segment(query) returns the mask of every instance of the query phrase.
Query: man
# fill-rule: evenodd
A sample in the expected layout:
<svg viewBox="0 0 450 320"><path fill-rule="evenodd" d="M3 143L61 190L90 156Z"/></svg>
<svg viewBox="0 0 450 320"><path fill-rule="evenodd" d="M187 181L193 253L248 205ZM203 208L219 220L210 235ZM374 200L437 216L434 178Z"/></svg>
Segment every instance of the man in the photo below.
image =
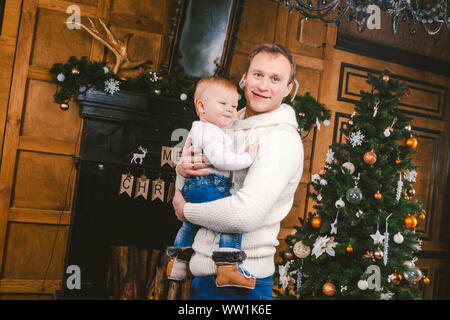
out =
<svg viewBox="0 0 450 320"><path fill-rule="evenodd" d="M250 168L233 172L232 196L206 203L195 204L186 202L178 189L173 200L175 212L179 220L186 221L202 226L195 238L193 246L194 254L191 259L189 266L194 278L192 282L189 299L272 299L273 274L275 270L274 257L281 220L285 218L292 206L294 195L301 177L303 166L303 146L297 131L297 124L294 109L281 101L289 94L294 84L296 67L294 59L284 47L274 44L265 44L255 48L249 55L246 71L242 79L247 105L239 113L237 120L227 129L238 150L242 150L257 141L260 146L256 160ZM216 266L212 258L212 252L218 249L220 233L242 233L241 249L246 252L247 258L243 263L246 270L256 277L255 289L225 288L216 286L216 279L227 279L227 269ZM179 176L202 175L208 174L195 171L209 166L200 159L186 155L189 151L198 152L187 143L184 149L183 156L177 166L177 186L182 185L183 179Z"/></svg>

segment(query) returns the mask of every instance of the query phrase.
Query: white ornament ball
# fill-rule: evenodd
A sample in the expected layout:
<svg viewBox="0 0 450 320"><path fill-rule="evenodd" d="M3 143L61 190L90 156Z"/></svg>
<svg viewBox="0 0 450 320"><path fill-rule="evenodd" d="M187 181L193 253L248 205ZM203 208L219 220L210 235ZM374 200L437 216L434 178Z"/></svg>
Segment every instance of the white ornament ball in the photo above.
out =
<svg viewBox="0 0 450 320"><path fill-rule="evenodd" d="M311 177L312 182L317 183L319 183L320 179L320 178L319 174L313 174Z"/></svg>
<svg viewBox="0 0 450 320"><path fill-rule="evenodd" d="M325 126L329 126L330 125L330 121L328 120L324 120L323 123Z"/></svg>
<svg viewBox="0 0 450 320"><path fill-rule="evenodd" d="M320 185L324 185L323 186L327 185L327 181L325 179L321 179L320 181Z"/></svg>
<svg viewBox="0 0 450 320"><path fill-rule="evenodd" d="M187 94L183 93L181 94L180 95L180 99L183 101L187 100Z"/></svg>
<svg viewBox="0 0 450 320"><path fill-rule="evenodd" d="M395 243L399 244L403 243L404 239L404 238L400 232L398 232L398 233L394 235L393 239Z"/></svg>
<svg viewBox="0 0 450 320"><path fill-rule="evenodd" d="M345 207L345 202L341 199L340 199L336 201L335 204L336 208L339 208L337 209L344 207Z"/></svg>
<svg viewBox="0 0 450 320"><path fill-rule="evenodd" d="M365 290L368 288L368 282L365 280L359 280L357 284L357 285L359 289L364 291Z"/></svg>
<svg viewBox="0 0 450 320"><path fill-rule="evenodd" d="M348 170L350 174L353 174L355 171L355 167L353 163L349 162L345 162L342 166L344 168ZM343 173L345 172L343 171L345 170L341 169Z"/></svg>
<svg viewBox="0 0 450 320"><path fill-rule="evenodd" d="M385 129L384 131L384 135L385 137L389 137L391 134L390 130L389 129Z"/></svg>
<svg viewBox="0 0 450 320"><path fill-rule="evenodd" d="M63 73L59 73L57 76L57 80L60 82L63 82L65 79L65 77Z"/></svg>
<svg viewBox="0 0 450 320"><path fill-rule="evenodd" d="M69 105L66 103L62 103L61 105L60 103L60 108L64 111L68 110L69 109Z"/></svg>

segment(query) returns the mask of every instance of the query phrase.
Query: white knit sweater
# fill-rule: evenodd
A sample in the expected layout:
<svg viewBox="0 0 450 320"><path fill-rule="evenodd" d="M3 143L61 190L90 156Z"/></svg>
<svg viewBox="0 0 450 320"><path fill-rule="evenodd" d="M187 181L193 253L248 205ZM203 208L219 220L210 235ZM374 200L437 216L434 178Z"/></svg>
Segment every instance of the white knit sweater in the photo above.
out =
<svg viewBox="0 0 450 320"><path fill-rule="evenodd" d="M275 272L274 255L279 243L277 239L281 220L285 218L292 206L294 195L301 177L303 169L303 146L297 130L297 124L294 110L289 105L283 104L272 112L242 119L246 109L240 110L237 120L229 127L225 129L233 140L236 152L241 152L249 145L257 141L261 144L258 154L253 164L250 168L232 172L233 186L231 190L232 196L206 203L187 203L184 207L184 215L189 222L202 226L195 237L193 248L195 252L190 261L190 270L194 276L204 276L216 274L215 264L212 259L212 253L219 248L220 233L243 233L241 248L246 252L247 258L244 262L244 267L258 278L263 278L271 275ZM185 180L178 174L176 187L180 188Z"/></svg>

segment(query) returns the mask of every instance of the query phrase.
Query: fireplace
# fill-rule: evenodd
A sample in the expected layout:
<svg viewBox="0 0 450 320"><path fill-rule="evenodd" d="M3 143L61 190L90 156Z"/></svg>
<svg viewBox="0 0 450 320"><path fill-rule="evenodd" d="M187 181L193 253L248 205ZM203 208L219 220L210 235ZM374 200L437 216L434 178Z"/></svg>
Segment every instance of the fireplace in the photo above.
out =
<svg viewBox="0 0 450 320"><path fill-rule="evenodd" d="M164 97L126 92L119 92L113 95L100 91L90 89L78 96L80 106L80 116L85 119L80 156L76 157L78 175L76 195L65 264L67 271L67 266L78 266L81 273L81 279L79 288L67 287L66 283L70 274L66 274L63 283L63 293L65 297L84 298L107 298L106 283L108 268L108 257L111 247L130 246L142 249L163 251L173 240L180 225L174 214L170 198L175 179L174 164L167 160L167 152L182 143L182 135L176 134L174 142L172 136L174 130L187 133L196 115L193 103ZM148 181L148 193L142 193L142 182ZM160 182L159 189L155 189L155 180Z"/></svg>

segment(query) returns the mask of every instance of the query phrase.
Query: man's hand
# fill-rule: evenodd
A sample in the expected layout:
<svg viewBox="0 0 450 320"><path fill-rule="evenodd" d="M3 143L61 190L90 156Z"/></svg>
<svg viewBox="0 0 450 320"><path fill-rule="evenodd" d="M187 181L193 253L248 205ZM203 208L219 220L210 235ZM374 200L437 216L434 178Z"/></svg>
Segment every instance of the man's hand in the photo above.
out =
<svg viewBox="0 0 450 320"><path fill-rule="evenodd" d="M194 153L202 153L202 149L192 146L190 137L188 138L184 147L182 151L182 155L177 165L176 170L180 175L186 178L190 176L205 176L210 173L207 171L198 171L197 169L207 168L214 167L210 164L207 164L203 156L199 157L194 157Z"/></svg>
<svg viewBox="0 0 450 320"><path fill-rule="evenodd" d="M259 145L258 143L254 143L245 150L246 152L250 154L252 161L254 161L256 157L259 150Z"/></svg>
<svg viewBox="0 0 450 320"><path fill-rule="evenodd" d="M175 213L179 221L186 221L184 214L184 206L186 203L186 202L179 189L176 189L172 203L174 208Z"/></svg>

